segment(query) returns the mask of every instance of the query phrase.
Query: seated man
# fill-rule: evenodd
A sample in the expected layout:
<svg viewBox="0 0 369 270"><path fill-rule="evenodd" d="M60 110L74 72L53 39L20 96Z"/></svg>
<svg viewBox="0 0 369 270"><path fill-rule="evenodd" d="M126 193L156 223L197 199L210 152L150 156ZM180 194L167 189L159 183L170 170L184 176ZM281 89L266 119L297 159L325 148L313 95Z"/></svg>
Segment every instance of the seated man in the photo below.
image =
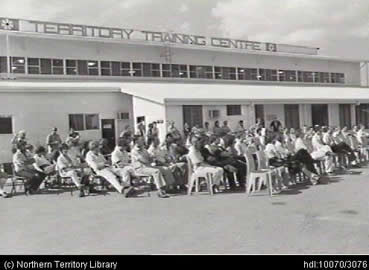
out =
<svg viewBox="0 0 369 270"><path fill-rule="evenodd" d="M134 136L134 146L131 153L132 161L132 165L136 172L140 174L147 174L153 177L155 185L158 190L158 197L163 198L170 198L166 193L165 189L174 184L174 178L170 170L167 169L156 164L153 159L145 148L145 140L143 136Z"/></svg>
<svg viewBox="0 0 369 270"><path fill-rule="evenodd" d="M46 157L46 151L45 147L41 146L40 146L36 148L35 155L32 157L35 159L35 163L33 163L33 165L37 171L42 172L47 175L50 175L56 172L55 165L56 164L51 164L51 163Z"/></svg>
<svg viewBox="0 0 369 270"><path fill-rule="evenodd" d="M10 194L9 194L3 190L3 188L6 183L8 179L8 175L4 172L0 171L0 196L2 196L4 198L9 198L10 196Z"/></svg>
<svg viewBox="0 0 369 270"><path fill-rule="evenodd" d="M221 167L219 167L213 166L205 162L205 160L202 154L201 155L201 150L203 147L202 143L200 138L193 136L191 139L191 144L192 144L189 150L188 157L193 166L193 177L197 177L199 176L206 177L206 174L209 173L213 175L213 187L210 188L212 188L214 193L220 192L219 191L219 187L223 177L224 171Z"/></svg>
<svg viewBox="0 0 369 270"><path fill-rule="evenodd" d="M13 162L16 175L26 178L25 189L25 193L33 194L37 191L42 182L46 176L44 173L36 171L33 166L33 164L36 161L28 155L26 148L26 141L19 141L17 144L17 150L13 157Z"/></svg>
<svg viewBox="0 0 369 270"><path fill-rule="evenodd" d="M135 191L130 185L130 175L126 174L126 171L124 171L119 168L114 168L110 166L104 156L100 153L99 148L99 144L95 141L91 141L89 144L89 151L86 156L86 162L90 167L97 175L102 177L108 181L119 193L124 194L124 191L127 187L126 197L134 196L133 195ZM123 181L121 186L118 176L121 176Z"/></svg>
<svg viewBox="0 0 369 270"><path fill-rule="evenodd" d="M164 142L160 147L160 142L158 138L154 138L148 150L148 152L155 161L157 165L162 166L170 170L175 177L174 180L175 181L174 186L179 186L184 189L186 168L187 166L185 162L177 162L174 156L170 155L170 149L172 141L171 140L171 134L168 134L166 142ZM173 154L174 149L172 149Z"/></svg>
<svg viewBox="0 0 369 270"><path fill-rule="evenodd" d="M67 144L63 143L60 148L60 154L57 159L57 166L59 173L61 177L70 177L74 183L80 191L80 193L79 197L83 197L85 196L83 188L83 186L81 183L81 179L79 171L80 168L74 164L71 158L69 157L68 152L69 148Z"/></svg>
<svg viewBox="0 0 369 270"><path fill-rule="evenodd" d="M131 179L133 178L137 178L134 168L131 166L129 154L127 151L128 145L121 143L117 145L112 153L111 160L112 158L112 163L113 167L122 171L123 182L130 183Z"/></svg>

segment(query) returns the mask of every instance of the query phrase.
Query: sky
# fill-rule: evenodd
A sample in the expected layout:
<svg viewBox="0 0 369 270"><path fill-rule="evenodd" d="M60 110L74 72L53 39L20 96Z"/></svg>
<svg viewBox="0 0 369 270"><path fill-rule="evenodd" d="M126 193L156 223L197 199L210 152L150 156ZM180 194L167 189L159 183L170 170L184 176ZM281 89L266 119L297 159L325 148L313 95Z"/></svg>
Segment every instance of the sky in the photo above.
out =
<svg viewBox="0 0 369 270"><path fill-rule="evenodd" d="M336 56L353 59L362 59L369 60L369 0L105 0L101 1L87 0L0 0L0 17L18 18L49 21L56 22L139 29L157 31L171 31L192 34L240 39L247 39L255 41L281 43L306 46L319 47L321 55Z"/></svg>

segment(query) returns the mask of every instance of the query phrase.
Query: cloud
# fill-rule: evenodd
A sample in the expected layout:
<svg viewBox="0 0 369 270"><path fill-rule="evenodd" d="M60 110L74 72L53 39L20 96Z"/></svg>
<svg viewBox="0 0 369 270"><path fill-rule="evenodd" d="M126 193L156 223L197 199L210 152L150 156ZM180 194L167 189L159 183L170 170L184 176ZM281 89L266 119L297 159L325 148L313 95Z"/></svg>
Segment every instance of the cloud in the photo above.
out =
<svg viewBox="0 0 369 270"><path fill-rule="evenodd" d="M182 3L179 9L180 12L183 13L187 12L189 10L188 6L184 3Z"/></svg>

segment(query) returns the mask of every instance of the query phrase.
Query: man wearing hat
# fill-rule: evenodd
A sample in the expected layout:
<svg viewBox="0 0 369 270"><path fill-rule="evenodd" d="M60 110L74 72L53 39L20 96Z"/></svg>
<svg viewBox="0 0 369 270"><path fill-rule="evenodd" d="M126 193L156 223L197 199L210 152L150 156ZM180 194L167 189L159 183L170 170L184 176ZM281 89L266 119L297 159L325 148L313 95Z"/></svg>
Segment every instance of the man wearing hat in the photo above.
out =
<svg viewBox="0 0 369 270"><path fill-rule="evenodd" d="M58 133L56 132L58 131L56 127L55 126L52 130L52 132L47 136L46 143L48 146L49 153L53 153L59 150L60 145L61 147L62 141Z"/></svg>

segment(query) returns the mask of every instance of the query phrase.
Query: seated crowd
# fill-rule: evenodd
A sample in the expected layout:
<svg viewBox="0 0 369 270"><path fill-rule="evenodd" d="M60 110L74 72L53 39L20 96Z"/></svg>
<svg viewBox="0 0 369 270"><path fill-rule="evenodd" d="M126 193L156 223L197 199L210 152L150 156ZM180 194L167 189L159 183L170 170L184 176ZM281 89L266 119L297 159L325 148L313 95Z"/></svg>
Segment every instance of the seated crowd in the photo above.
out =
<svg viewBox="0 0 369 270"><path fill-rule="evenodd" d="M216 121L212 130L207 122L202 127L196 126L191 128L185 123L183 136L176 128L174 122L170 122L165 140L160 143L158 130L155 122L150 124L147 133L142 122L135 134L127 125L121 134L115 149L110 149L106 139L81 143L80 134L72 129L64 142L55 127L47 137L45 147L39 146L35 149L27 143L26 131L19 131L12 140L14 174L25 179L25 192L29 194L37 192L43 181L51 175L56 175L62 178L69 178L80 191L80 197L84 197L86 188L91 192L97 192L91 183L94 175L103 178L118 192L127 197L135 196L137 191L132 181L141 177L150 179L160 198L168 198L170 193L186 192L190 184L188 180L195 176L199 177L212 176L212 192L220 192L220 186L223 185L225 190L245 190L248 178L247 155L255 157L255 153L263 153L270 168L286 167L287 181L282 182L282 189L293 183L297 174L303 173L313 185L319 183L322 172L316 169L323 164L326 174L333 175L336 169L345 169L352 166L359 166L363 158L368 156L368 135L363 126L354 126L351 131L346 127L342 128L324 127L304 127L300 130L283 128L280 122L274 118L269 128L265 128L262 121L258 120L255 126L246 129L241 119L233 132L225 120L222 126ZM0 196L9 197L3 188L8 176L5 172L0 172ZM190 165L192 175L187 171Z"/></svg>

